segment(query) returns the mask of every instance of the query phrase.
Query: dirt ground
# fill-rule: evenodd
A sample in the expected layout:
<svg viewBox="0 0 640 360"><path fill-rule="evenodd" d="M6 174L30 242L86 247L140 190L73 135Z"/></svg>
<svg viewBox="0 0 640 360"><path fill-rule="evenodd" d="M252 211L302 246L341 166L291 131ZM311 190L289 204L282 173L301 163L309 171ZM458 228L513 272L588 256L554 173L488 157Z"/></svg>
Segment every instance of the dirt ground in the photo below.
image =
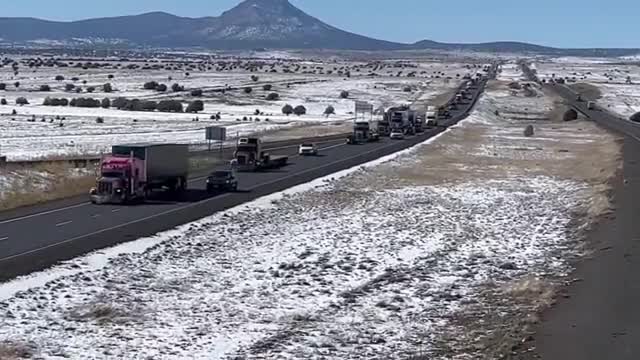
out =
<svg viewBox="0 0 640 360"><path fill-rule="evenodd" d="M600 89L596 86L591 84L585 83L577 83L568 86L578 92L586 99L591 100L596 100L602 97L602 93Z"/></svg>

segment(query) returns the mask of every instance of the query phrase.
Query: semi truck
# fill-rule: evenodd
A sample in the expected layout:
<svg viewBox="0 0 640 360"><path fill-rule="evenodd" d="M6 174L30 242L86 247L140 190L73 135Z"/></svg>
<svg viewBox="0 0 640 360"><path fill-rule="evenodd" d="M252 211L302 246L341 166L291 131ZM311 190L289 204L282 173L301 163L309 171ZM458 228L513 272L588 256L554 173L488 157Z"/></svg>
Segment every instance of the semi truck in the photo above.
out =
<svg viewBox="0 0 640 360"><path fill-rule="evenodd" d="M239 138L234 156L234 165L238 171L244 172L251 171L257 171L280 168L287 165L288 161L288 156L284 155L272 155L264 151L261 139L257 138Z"/></svg>
<svg viewBox="0 0 640 360"><path fill-rule="evenodd" d="M102 157L99 167L99 175L95 187L90 190L90 201L95 204L124 204L134 201L143 201L149 198L154 190L163 189L175 195L185 191L187 187L187 179L189 164L189 152L188 145L178 144L132 144L130 145L113 145L111 154Z"/></svg>
<svg viewBox="0 0 640 360"><path fill-rule="evenodd" d="M429 127L434 127L438 125L438 109L434 106L428 106L427 109L425 117L426 117L426 125Z"/></svg>

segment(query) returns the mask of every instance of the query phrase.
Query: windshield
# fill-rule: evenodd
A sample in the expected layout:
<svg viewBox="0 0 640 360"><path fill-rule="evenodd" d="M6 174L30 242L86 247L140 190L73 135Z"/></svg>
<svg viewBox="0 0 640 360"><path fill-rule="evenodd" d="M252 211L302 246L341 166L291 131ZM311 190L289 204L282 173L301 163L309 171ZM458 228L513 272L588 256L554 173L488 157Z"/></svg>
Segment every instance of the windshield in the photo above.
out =
<svg viewBox="0 0 640 360"><path fill-rule="evenodd" d="M304 147L313 147L313 144L307 143L305 143L300 146Z"/></svg>

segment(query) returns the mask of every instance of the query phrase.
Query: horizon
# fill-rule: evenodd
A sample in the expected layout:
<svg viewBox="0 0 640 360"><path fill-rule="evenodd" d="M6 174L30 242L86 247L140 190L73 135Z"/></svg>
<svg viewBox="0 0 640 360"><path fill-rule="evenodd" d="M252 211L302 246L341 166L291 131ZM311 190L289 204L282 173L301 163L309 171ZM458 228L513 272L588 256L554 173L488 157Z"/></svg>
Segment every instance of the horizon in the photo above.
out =
<svg viewBox="0 0 640 360"><path fill-rule="evenodd" d="M592 1L567 0L560 5L551 0L541 0L536 4L516 4L503 0L490 0L480 3L464 0L457 5L455 12L418 0L402 0L402 7L382 0L370 0L364 8L353 2L346 4L337 0L326 0L321 3L308 0L288 0L292 5L328 24L346 31L378 39L409 44L424 40L431 40L444 43L457 43L470 44L492 42L520 42L559 48L640 48L633 29L635 11L618 11L612 13L610 9L627 8L640 11L640 6L628 0L611 0L607 8L602 8ZM46 20L68 22L103 17L130 16L153 12L163 12L182 17L215 17L239 4L242 0L217 0L215 4L210 4L203 0L191 0L188 6L180 6L169 0L142 0L132 3L116 0L106 4L97 4L90 9L85 9L80 0L69 0L64 8L60 9L53 4L35 6L42 0L24 0L11 8L3 17L31 17ZM591 24L589 35L583 33L580 24L575 22L575 18L583 18L582 22ZM388 23L401 23L402 27L380 26ZM605 31L593 31L595 27L605 28ZM406 12L406 8L414 8L418 11ZM540 17L539 12L544 12L544 17ZM357 11L359 16L352 16Z"/></svg>

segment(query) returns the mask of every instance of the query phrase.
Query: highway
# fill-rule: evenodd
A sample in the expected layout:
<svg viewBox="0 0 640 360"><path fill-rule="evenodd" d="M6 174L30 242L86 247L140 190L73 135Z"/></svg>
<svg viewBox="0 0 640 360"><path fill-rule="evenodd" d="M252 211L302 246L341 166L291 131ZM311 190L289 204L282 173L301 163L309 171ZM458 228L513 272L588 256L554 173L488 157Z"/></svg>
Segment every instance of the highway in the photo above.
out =
<svg viewBox="0 0 640 360"><path fill-rule="evenodd" d="M604 127L626 135L640 142L640 123L633 122L627 119L622 118L618 115L612 113L601 107L596 104L594 108L590 110L587 106L587 101L596 101L596 99L591 99L583 97L583 101L577 101L577 92L564 84L548 83L544 83L540 82L535 73L525 64L523 64L523 70L526 76L532 81L536 82L546 89L556 93L564 99L566 103L580 113Z"/></svg>
<svg viewBox="0 0 640 360"><path fill-rule="evenodd" d="M270 152L274 154L286 154L290 156L290 164L282 169L257 173L238 173L239 191L213 196L205 192L205 177L190 178L189 190L183 199L176 201L158 199L138 205L94 205L85 200L63 201L31 208L27 211L0 214L0 281L5 281L14 277L46 268L60 261L67 260L89 252L158 233L275 192L370 161L415 145L445 130L445 126L454 124L466 117L484 89L486 79L473 89L472 99L462 103L441 127L429 129L424 133L401 140L382 139L378 142L347 146L344 139L326 140L320 146L320 157L300 157L296 155L297 145L283 146Z"/></svg>

